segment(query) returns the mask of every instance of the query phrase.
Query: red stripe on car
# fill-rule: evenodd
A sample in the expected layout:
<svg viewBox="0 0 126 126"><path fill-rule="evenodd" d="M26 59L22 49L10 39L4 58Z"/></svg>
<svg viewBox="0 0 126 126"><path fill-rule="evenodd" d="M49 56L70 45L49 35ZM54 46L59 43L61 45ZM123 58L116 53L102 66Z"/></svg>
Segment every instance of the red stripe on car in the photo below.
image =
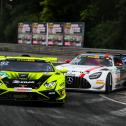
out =
<svg viewBox="0 0 126 126"><path fill-rule="evenodd" d="M94 70L101 67L102 66L97 66L99 67L95 67L87 70L85 72L89 73L90 72L93 70Z"/></svg>
<svg viewBox="0 0 126 126"><path fill-rule="evenodd" d="M102 66L97 66L99 67L96 67L88 69L85 71L83 71L87 73L91 72L91 71L101 67ZM85 76L84 72L83 74L82 72L79 77L82 78Z"/></svg>

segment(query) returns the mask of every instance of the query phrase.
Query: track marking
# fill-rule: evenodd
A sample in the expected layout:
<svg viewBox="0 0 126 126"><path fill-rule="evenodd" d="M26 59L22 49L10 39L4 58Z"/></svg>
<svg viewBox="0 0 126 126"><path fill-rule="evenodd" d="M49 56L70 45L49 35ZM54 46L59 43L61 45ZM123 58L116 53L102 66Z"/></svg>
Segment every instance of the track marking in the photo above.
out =
<svg viewBox="0 0 126 126"><path fill-rule="evenodd" d="M101 97L103 98L96 99L98 98L92 99L88 100L90 99L87 100L83 100L87 103L94 103L101 102L105 101L105 98Z"/></svg>
<svg viewBox="0 0 126 126"><path fill-rule="evenodd" d="M53 114L50 112L46 113L48 112L41 113L43 112L38 111L28 110L25 111L31 114L43 116L45 116L45 115L53 118L60 119L64 119L67 118L63 115L65 114L59 111L53 110L55 113Z"/></svg>
<svg viewBox="0 0 126 126"><path fill-rule="evenodd" d="M116 111L111 111L110 113L114 115L123 117L126 116L126 108L121 109Z"/></svg>
<svg viewBox="0 0 126 126"><path fill-rule="evenodd" d="M119 100L115 100L106 96L102 95L99 95L102 97L108 100L119 104L126 105L126 103L118 101Z"/></svg>

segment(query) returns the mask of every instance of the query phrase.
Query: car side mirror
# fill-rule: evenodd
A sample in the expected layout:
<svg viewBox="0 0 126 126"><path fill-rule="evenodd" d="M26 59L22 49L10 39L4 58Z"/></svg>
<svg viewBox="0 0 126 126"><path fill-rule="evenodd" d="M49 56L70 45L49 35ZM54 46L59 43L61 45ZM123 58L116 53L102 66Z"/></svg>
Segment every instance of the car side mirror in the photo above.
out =
<svg viewBox="0 0 126 126"><path fill-rule="evenodd" d="M120 62L117 62L116 61L115 66L122 66L124 64Z"/></svg>
<svg viewBox="0 0 126 126"><path fill-rule="evenodd" d="M68 59L68 60L63 61L66 63L70 63L72 61Z"/></svg>
<svg viewBox="0 0 126 126"><path fill-rule="evenodd" d="M69 71L66 69L61 69L60 72L63 73L67 73Z"/></svg>

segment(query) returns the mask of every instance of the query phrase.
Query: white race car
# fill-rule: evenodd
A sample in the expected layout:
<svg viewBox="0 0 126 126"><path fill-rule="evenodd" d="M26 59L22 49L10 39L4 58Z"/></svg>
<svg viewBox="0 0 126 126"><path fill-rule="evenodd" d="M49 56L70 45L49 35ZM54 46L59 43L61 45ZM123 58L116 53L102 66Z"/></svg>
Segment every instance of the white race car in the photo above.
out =
<svg viewBox="0 0 126 126"><path fill-rule="evenodd" d="M112 54L90 53L85 53L87 54L82 54L76 57L71 61L68 63L60 65L59 65L55 68L60 69L66 68L68 71L65 76L66 76L66 85L67 89L78 90L87 90L102 91L108 93L112 91L113 90L124 87L125 86L126 78L126 66L122 61L121 55L115 54L117 55ZM68 60L66 61L68 62Z"/></svg>

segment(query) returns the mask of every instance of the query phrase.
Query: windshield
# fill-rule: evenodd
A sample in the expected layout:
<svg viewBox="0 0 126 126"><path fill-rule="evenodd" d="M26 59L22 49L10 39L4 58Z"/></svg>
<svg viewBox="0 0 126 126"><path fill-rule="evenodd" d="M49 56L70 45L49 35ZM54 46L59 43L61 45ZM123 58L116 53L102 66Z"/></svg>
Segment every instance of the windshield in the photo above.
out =
<svg viewBox="0 0 126 126"><path fill-rule="evenodd" d="M79 56L72 60L71 63L71 64L78 65L89 65L102 66L112 66L112 62L111 58L106 58L102 56L100 57L91 56L87 56L83 55L85 56Z"/></svg>
<svg viewBox="0 0 126 126"><path fill-rule="evenodd" d="M0 70L5 71L9 71L24 72L53 72L54 70L51 64L44 61L37 61L33 62L29 61L19 61L7 60L3 60L1 61L0 62Z"/></svg>

